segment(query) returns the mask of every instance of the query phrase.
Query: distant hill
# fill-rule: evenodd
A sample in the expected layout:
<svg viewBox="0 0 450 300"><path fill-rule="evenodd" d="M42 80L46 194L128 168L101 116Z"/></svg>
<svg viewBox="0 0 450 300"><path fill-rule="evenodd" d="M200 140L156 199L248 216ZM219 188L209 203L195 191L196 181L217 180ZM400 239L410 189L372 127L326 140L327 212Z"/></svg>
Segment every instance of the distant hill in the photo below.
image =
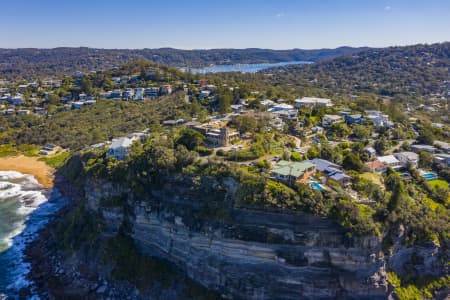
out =
<svg viewBox="0 0 450 300"><path fill-rule="evenodd" d="M136 60L146 60L174 67L201 67L216 64L259 63L272 63L290 61L311 61L315 62L361 51L368 48L341 47L334 49L302 50L298 49L286 50L252 49L222 49L200 50L184 50L169 48L132 50L122 49L67 48L41 49L30 48L16 49L0 49L0 77L15 78L13 77L33 78L37 76L50 76L78 71L86 71L108 69L121 64Z"/></svg>
<svg viewBox="0 0 450 300"><path fill-rule="evenodd" d="M357 91L362 92L370 92L386 96L405 95L424 95L437 94L445 96L450 95L450 42L429 45L420 44L411 46L393 47L376 49L372 48L367 50L322 61L316 64L305 66L292 65L288 67L266 70L276 74L285 82L291 81L298 82L309 82L313 86L335 92Z"/></svg>

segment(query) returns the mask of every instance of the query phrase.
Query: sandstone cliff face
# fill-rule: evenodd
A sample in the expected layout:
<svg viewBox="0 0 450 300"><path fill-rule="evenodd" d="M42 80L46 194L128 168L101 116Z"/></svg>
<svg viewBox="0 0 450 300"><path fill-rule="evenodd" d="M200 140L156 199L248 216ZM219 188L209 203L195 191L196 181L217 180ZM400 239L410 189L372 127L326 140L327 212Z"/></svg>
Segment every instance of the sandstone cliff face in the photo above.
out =
<svg viewBox="0 0 450 300"><path fill-rule="evenodd" d="M91 181L86 187L86 196L89 209L102 216L105 226L104 234L110 236L117 233L125 219L130 226L129 232L141 252L169 260L187 273L189 277L206 287L214 290L229 298L238 299L322 299L336 298L359 299L385 299L387 294L387 284L385 270L385 258L380 248L380 241L376 238L367 238L356 240L349 240L345 238L341 229L330 221L304 214L288 214L229 208L225 217L220 218L220 222L213 220L206 220L200 199L206 196L188 184L178 186L172 185L153 191L151 199L144 200L134 195L127 189L107 183ZM127 195L126 208L119 206L102 205L108 198ZM227 180L221 183L224 188L223 197L233 197L233 181Z"/></svg>

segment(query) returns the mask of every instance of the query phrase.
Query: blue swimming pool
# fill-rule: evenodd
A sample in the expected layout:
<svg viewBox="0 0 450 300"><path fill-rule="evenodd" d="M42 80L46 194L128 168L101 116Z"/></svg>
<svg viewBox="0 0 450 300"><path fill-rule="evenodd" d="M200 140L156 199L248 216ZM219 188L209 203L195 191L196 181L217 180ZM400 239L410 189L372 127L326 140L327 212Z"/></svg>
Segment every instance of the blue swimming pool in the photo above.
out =
<svg viewBox="0 0 450 300"><path fill-rule="evenodd" d="M433 180L438 178L438 176L434 173L426 173L422 174L422 177L427 180Z"/></svg>
<svg viewBox="0 0 450 300"><path fill-rule="evenodd" d="M314 181L312 181L308 183L310 184L310 185L313 189L321 191L324 191L325 189L322 185Z"/></svg>

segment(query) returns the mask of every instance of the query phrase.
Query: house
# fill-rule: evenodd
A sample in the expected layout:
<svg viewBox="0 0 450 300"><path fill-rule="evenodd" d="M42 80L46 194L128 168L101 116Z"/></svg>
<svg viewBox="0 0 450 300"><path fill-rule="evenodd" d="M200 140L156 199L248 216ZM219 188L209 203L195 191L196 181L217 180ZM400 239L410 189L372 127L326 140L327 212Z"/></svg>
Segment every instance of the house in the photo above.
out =
<svg viewBox="0 0 450 300"><path fill-rule="evenodd" d="M343 122L343 117L338 115L331 115L325 114L322 118L322 126L324 127L328 127L334 125L332 124Z"/></svg>
<svg viewBox="0 0 450 300"><path fill-rule="evenodd" d="M199 94L199 96L198 94L199 99L203 99L209 97L211 93L211 91L207 90L202 90Z"/></svg>
<svg viewBox="0 0 450 300"><path fill-rule="evenodd" d="M308 161L298 162L294 162L290 161L280 160L272 167L271 175L278 181L283 182L289 185L293 185L296 182L302 183L306 183L309 177L314 174L316 170L314 164Z"/></svg>
<svg viewBox="0 0 450 300"><path fill-rule="evenodd" d="M346 187L350 185L351 183L351 177L346 174L343 170L342 166L339 165L324 159L315 158L315 159L310 160L308 161L315 165L316 170L323 174L327 179L330 179L335 181L339 183L342 187Z"/></svg>
<svg viewBox="0 0 450 300"><path fill-rule="evenodd" d="M350 115L345 115L345 122L348 124L363 124L365 122L365 118L360 114L354 114Z"/></svg>
<svg viewBox="0 0 450 300"><path fill-rule="evenodd" d="M389 119L388 115L382 113L377 111L366 111L366 113L370 113L367 115L367 119L373 122L374 126L379 127L390 127L394 124L393 123L389 121Z"/></svg>
<svg viewBox="0 0 450 300"><path fill-rule="evenodd" d="M414 145L410 145L411 152L412 151L418 153L421 151L425 151L430 153L434 153L436 152L436 148L434 146L419 144L412 144Z"/></svg>
<svg viewBox="0 0 450 300"><path fill-rule="evenodd" d="M374 159L376 156L376 151L373 147L369 146L364 149L363 154L364 154L370 159Z"/></svg>
<svg viewBox="0 0 450 300"><path fill-rule="evenodd" d="M415 168L418 168L419 156L417 153L406 151L408 152L400 152L392 154L401 162L401 163L403 167L406 167L411 166Z"/></svg>
<svg viewBox="0 0 450 300"><path fill-rule="evenodd" d="M450 154L435 154L434 157L434 162L441 165L446 167L450 167Z"/></svg>
<svg viewBox="0 0 450 300"><path fill-rule="evenodd" d="M450 143L445 142L441 141L436 141L434 142L435 146L436 146L446 153L449 153L450 155Z"/></svg>
<svg viewBox="0 0 450 300"><path fill-rule="evenodd" d="M294 106L298 108L310 108L316 106L332 107L332 103L331 99L322 98L310 97L302 97L304 98L294 100Z"/></svg>
<svg viewBox="0 0 450 300"><path fill-rule="evenodd" d="M267 99L260 101L260 104L265 107L272 107L275 103L274 101Z"/></svg>
<svg viewBox="0 0 450 300"><path fill-rule="evenodd" d="M294 108L292 105L286 104L281 103L273 106L267 111L274 113L282 111L286 111L293 110Z"/></svg>
<svg viewBox="0 0 450 300"><path fill-rule="evenodd" d="M230 130L228 127L221 127L223 128L209 130L206 134L206 140L215 146L222 147L228 146L234 141L238 139L239 139L239 132Z"/></svg>
<svg viewBox="0 0 450 300"><path fill-rule="evenodd" d="M278 130L283 131L284 129L285 124L283 120L277 116L269 121L269 126L270 126Z"/></svg>
<svg viewBox="0 0 450 300"><path fill-rule="evenodd" d="M162 85L160 91L162 96L163 95L170 95L172 92L172 85Z"/></svg>
<svg viewBox="0 0 450 300"><path fill-rule="evenodd" d="M122 138L113 139L113 140L107 152L108 157L109 156L114 157L119 160L123 160L125 157L129 152L128 148L130 147L135 139L126 137L120 137Z"/></svg>
<svg viewBox="0 0 450 300"><path fill-rule="evenodd" d="M18 106L23 104L24 100L23 95L21 94L16 94L16 95L10 98L9 101L10 104Z"/></svg>
<svg viewBox="0 0 450 300"><path fill-rule="evenodd" d="M235 105L230 105L230 107L234 113L241 113L243 108L243 105L239 104L233 104Z"/></svg>
<svg viewBox="0 0 450 300"><path fill-rule="evenodd" d="M138 88L137 87L136 92L134 96L134 100L139 101L144 99L145 91L145 89L143 88Z"/></svg>
<svg viewBox="0 0 450 300"><path fill-rule="evenodd" d="M127 100L132 100L134 97L134 89L130 88L126 90L125 90L122 95L122 97L123 99L129 101Z"/></svg>
<svg viewBox="0 0 450 300"><path fill-rule="evenodd" d="M364 170L367 171L378 173L385 173L387 170L386 166L382 162L378 160L373 160L375 161L368 162L364 164Z"/></svg>
<svg viewBox="0 0 450 300"><path fill-rule="evenodd" d="M116 89L112 91L110 95L111 99L120 100L122 97L122 90L118 89Z"/></svg>
<svg viewBox="0 0 450 300"><path fill-rule="evenodd" d="M150 87L145 89L145 96L151 98L155 98L159 96L160 88L158 87Z"/></svg>
<svg viewBox="0 0 450 300"><path fill-rule="evenodd" d="M378 157L378 160L383 163L386 167L390 167L395 170L398 170L402 168L402 165L400 161L393 155L388 155L386 156L382 156Z"/></svg>
<svg viewBox="0 0 450 300"><path fill-rule="evenodd" d="M76 101L72 103L72 108L75 109L81 109L85 104L85 102L83 101Z"/></svg>
<svg viewBox="0 0 450 300"><path fill-rule="evenodd" d="M19 115L28 115L30 114L30 110L24 109L20 109L16 111L16 114Z"/></svg>
<svg viewBox="0 0 450 300"><path fill-rule="evenodd" d="M328 177L328 179L338 182L342 187L346 187L350 186L352 182L352 178L343 172L337 172Z"/></svg>

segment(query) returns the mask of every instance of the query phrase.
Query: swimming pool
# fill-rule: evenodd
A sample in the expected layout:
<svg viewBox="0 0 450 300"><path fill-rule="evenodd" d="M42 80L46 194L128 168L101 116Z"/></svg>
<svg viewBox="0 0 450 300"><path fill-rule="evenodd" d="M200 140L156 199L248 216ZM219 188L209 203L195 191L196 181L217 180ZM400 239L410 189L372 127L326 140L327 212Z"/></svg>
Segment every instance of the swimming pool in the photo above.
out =
<svg viewBox="0 0 450 300"><path fill-rule="evenodd" d="M314 181L310 181L312 182L309 182L309 184L313 189L321 191L324 191L325 189L322 185Z"/></svg>
<svg viewBox="0 0 450 300"><path fill-rule="evenodd" d="M422 174L422 177L427 180L433 180L438 178L436 174L434 173L426 173Z"/></svg>

